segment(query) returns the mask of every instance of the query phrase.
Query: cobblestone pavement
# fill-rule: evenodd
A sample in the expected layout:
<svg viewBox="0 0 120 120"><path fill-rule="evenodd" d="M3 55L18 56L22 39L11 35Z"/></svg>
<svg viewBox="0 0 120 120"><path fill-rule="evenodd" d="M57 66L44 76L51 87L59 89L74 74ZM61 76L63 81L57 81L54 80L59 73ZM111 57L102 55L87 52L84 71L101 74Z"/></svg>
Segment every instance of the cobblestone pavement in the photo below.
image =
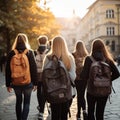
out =
<svg viewBox="0 0 120 120"><path fill-rule="evenodd" d="M15 99L14 92L10 93L7 92L5 85L4 74L2 73L0 73L0 120L16 120L15 113ZM104 116L105 120L120 120L120 78L118 79L113 82L113 86L116 92L115 95L113 92L110 98L111 104L110 103L108 99L107 105L105 110L105 114ZM31 101L30 110L28 120L37 120L38 111L37 111L36 107L37 105L36 92L32 92L32 96ZM76 99L75 97L71 107L71 118L68 119L70 120L76 120ZM44 118L44 120L50 120L50 116L48 114L47 105L46 103Z"/></svg>

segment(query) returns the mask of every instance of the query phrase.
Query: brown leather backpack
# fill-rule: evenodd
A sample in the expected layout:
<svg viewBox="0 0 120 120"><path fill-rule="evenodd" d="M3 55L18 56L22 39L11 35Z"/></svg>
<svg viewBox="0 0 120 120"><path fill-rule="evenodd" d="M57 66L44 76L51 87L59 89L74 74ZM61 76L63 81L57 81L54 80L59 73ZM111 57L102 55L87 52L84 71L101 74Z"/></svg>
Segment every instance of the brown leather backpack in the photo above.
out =
<svg viewBox="0 0 120 120"><path fill-rule="evenodd" d="M92 61L92 63L90 69L89 79L88 84L88 88L91 88L92 90L92 94L95 96L106 96L110 94L111 92L112 84L111 80L111 76L112 72L111 74L111 69L108 63L107 64L104 60L102 61L96 61L91 55L90 58Z"/></svg>

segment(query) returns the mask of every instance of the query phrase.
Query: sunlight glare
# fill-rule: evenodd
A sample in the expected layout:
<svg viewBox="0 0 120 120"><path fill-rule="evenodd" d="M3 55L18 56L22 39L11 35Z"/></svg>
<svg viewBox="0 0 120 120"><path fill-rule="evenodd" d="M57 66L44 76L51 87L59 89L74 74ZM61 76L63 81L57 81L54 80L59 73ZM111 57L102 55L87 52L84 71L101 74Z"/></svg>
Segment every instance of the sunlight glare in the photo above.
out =
<svg viewBox="0 0 120 120"><path fill-rule="evenodd" d="M96 1L94 0L63 0L65 1L57 0L50 0L52 1L47 4L47 5L56 17L71 17L73 15L73 11L75 11L75 15L81 17L83 17L87 11L87 8L94 2Z"/></svg>

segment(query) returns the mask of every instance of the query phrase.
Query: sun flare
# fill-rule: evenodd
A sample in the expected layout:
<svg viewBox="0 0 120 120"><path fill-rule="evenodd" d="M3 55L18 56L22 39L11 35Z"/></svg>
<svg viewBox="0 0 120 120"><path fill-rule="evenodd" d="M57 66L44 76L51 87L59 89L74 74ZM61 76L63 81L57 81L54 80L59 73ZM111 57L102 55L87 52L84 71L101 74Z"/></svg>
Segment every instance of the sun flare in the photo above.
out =
<svg viewBox="0 0 120 120"><path fill-rule="evenodd" d="M45 5L50 8L51 12L53 12L53 14L57 17L69 17L73 16L73 14L82 18L85 14L87 12L87 8L94 2L97 0L63 0L65 1L57 0L49 0L49 2ZM41 6L43 6L42 4L44 3L42 2L41 1Z"/></svg>

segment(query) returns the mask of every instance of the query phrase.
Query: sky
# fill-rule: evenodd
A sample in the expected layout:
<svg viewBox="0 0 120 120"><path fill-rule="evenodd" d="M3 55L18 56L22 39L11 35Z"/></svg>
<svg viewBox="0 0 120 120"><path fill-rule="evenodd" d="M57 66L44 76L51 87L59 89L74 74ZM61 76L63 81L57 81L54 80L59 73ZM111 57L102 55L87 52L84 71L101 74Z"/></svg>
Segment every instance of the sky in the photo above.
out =
<svg viewBox="0 0 120 120"><path fill-rule="evenodd" d="M46 0L48 1L47 5L56 17L71 17L73 15L73 11L75 11L76 16L78 16L82 18L85 14L87 12L87 8L93 3L97 0Z"/></svg>

